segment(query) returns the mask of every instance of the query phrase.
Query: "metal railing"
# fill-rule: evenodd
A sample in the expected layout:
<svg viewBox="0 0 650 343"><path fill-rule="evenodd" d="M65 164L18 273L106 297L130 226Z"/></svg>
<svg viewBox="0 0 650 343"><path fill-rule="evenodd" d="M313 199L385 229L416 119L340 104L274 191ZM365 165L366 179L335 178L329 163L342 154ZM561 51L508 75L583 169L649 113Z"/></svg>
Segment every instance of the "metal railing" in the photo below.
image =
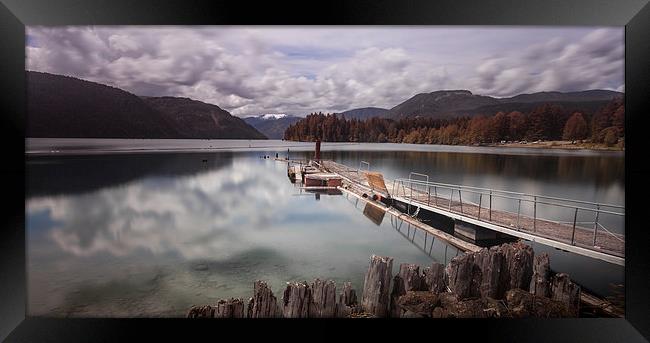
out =
<svg viewBox="0 0 650 343"><path fill-rule="evenodd" d="M359 174L360 176L361 166L365 164L366 165L367 165L366 171L369 171L370 169L370 163L365 161L360 161L359 166L357 170L357 174L359 177Z"/></svg>
<svg viewBox="0 0 650 343"><path fill-rule="evenodd" d="M408 200L409 210L412 203L426 204L482 221L510 228L536 235L557 240L563 240L570 244L598 250L602 248L622 254L624 249L624 227L620 233L614 233L604 225L603 215L624 222L624 206L577 200L541 195L435 182L430 182L427 175L411 172L408 179L400 178L393 181L393 196L401 196ZM540 205L557 214L563 211L571 216L571 220L564 221L542 218L538 212ZM522 212L522 205L532 207L532 215ZM587 242L585 238L585 231L593 231L593 238ZM423 180L412 179L413 174L427 178ZM606 246L601 247L596 243L599 237ZM623 243L623 246L605 238L611 237L615 240ZM580 240L576 236L576 228L580 233ZM539 225L543 225L547 230L540 230ZM469 198L477 199L478 203L469 200ZM570 233L558 231L570 229ZM597 235L601 231L606 237ZM593 219L584 219L585 215Z"/></svg>

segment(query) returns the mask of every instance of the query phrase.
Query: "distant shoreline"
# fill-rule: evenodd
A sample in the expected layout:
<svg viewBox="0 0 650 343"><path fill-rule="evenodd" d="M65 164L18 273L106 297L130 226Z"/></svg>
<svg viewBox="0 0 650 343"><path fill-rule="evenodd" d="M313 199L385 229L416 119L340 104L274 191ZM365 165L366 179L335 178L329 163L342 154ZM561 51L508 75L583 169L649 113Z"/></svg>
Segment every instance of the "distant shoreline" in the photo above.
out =
<svg viewBox="0 0 650 343"><path fill-rule="evenodd" d="M603 144L582 142L584 143L573 143L570 141L541 141L536 143L536 142L521 143L517 142L507 143L495 143L487 144L486 146L494 147L517 148L530 148L553 149L580 150L614 151L625 151L625 147L619 147L615 146L609 147Z"/></svg>

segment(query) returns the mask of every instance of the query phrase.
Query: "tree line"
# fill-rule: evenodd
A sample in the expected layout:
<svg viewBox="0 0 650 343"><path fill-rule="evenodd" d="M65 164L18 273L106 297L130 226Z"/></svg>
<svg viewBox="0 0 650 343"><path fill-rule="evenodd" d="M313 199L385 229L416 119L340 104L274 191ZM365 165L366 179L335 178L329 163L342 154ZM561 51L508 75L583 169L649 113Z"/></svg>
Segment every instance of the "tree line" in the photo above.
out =
<svg viewBox="0 0 650 343"><path fill-rule="evenodd" d="M397 120L377 117L364 120L347 119L342 115L333 114L313 113L287 128L284 134L284 140L301 141L315 141L317 138L329 142L379 142L427 144L442 144L453 145L494 143L502 141L536 141L555 140L588 141L612 146L618 143L620 138L624 138L624 103L622 98L615 98L593 114L567 110L560 105L550 104L541 105L526 113L515 111L509 113L499 112L493 115L466 116L455 118L436 119L424 117L410 117Z"/></svg>

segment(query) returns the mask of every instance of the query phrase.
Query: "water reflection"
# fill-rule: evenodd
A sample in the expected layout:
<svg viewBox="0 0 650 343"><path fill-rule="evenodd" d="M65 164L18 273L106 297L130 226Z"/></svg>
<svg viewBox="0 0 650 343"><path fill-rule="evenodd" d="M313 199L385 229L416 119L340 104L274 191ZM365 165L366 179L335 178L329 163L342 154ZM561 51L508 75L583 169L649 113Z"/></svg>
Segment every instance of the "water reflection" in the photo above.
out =
<svg viewBox="0 0 650 343"><path fill-rule="evenodd" d="M172 154L135 154L113 155L67 156L55 156L29 157L26 163L26 169L27 197L90 192L103 188L110 187L153 176L188 176L226 167L232 162L232 152L222 152L217 159L214 154L198 153Z"/></svg>
<svg viewBox="0 0 650 343"><path fill-rule="evenodd" d="M278 295L285 282L327 277L339 282L348 281L360 292L369 256L373 254L393 256L396 264L407 262L427 266L433 261L447 263L459 251L426 233L398 221L350 197L324 193L308 193L286 180L286 164L259 157L260 152L223 152L219 153L110 155L29 158L27 165L28 181L26 207L28 271L28 311L29 315L80 316L183 316L189 305L210 302L219 298L250 296L252 282L257 279L267 280ZM621 172L616 159L601 163L611 171L603 173L602 187L580 179L579 174L587 172L595 162L581 162L560 172L560 163L537 162L527 157L520 161L470 154L482 162L469 162L468 157L421 152L418 158L402 152L348 152L325 153L353 166L364 159L391 178L407 176L409 171L428 168L444 182L469 180L479 184L486 183L516 187L530 184L550 195L576 189L583 197L593 193L614 203L625 194L616 173ZM601 276L599 268L567 265L594 271L592 275L581 275L581 281L595 285ZM311 152L292 152L292 158L309 157ZM608 279L623 280L621 268L619 275ZM556 175L561 172L570 174L567 179ZM548 175L537 178L533 171ZM532 162L539 168L522 166ZM584 179L593 180L595 175L585 175Z"/></svg>
<svg viewBox="0 0 650 343"><path fill-rule="evenodd" d="M413 171L428 174L433 180L441 182L458 183L458 181L481 181L476 178L495 177L534 181L540 183L568 183L583 187L608 187L614 185L624 189L624 157L619 155L597 155L583 156L561 155L507 155L472 153L438 152L396 151L373 152L367 151L329 151L323 153L323 158L328 158L343 162L354 167L358 166L360 161L371 161L371 169L385 172L390 178L408 177L408 172ZM505 184L507 189L515 187Z"/></svg>

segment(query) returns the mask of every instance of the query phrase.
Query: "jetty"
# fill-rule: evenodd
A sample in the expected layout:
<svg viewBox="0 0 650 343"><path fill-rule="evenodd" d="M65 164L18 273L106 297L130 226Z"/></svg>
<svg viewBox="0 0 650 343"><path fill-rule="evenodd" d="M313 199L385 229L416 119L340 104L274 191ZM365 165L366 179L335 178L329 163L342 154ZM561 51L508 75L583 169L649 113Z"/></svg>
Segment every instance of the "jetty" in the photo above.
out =
<svg viewBox="0 0 650 343"><path fill-rule="evenodd" d="M408 178L386 179L379 173L370 171L370 164L364 161L356 168L328 160L312 161L324 173L337 174L343 181L342 190L370 198L417 219L433 215L452 219L457 230L472 238L510 236L532 241L562 250L624 266L625 256L625 235L614 232L604 225L604 218L624 223L624 207L615 205L508 191L442 183L430 181L428 175L411 172ZM554 213L571 217L571 221L562 221L548 216ZM540 208L544 209L546 216L539 215Z"/></svg>

